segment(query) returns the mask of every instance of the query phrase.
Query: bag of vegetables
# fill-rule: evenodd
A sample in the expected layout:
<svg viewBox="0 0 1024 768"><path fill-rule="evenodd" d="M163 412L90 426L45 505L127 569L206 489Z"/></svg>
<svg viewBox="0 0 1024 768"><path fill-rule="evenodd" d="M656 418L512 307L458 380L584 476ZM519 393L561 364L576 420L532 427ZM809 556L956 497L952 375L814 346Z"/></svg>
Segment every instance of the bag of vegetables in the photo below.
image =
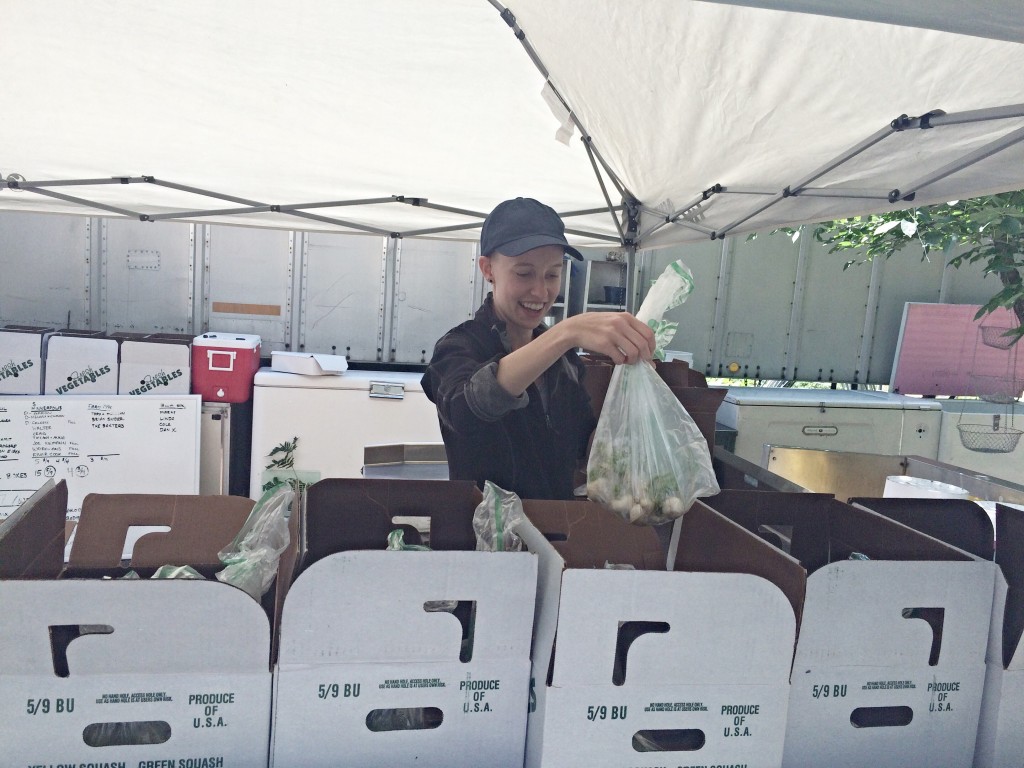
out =
<svg viewBox="0 0 1024 768"><path fill-rule="evenodd" d="M635 524L658 525L680 518L698 497L713 495L720 490L712 466L708 445L696 424L650 363L617 366L612 376L595 433L588 464L587 479L588 498L606 506L627 521ZM657 359L664 359L664 350L674 335L679 324L661 318L666 311L682 303L693 289L692 273L680 260L669 265L648 294L636 316L655 330Z"/></svg>

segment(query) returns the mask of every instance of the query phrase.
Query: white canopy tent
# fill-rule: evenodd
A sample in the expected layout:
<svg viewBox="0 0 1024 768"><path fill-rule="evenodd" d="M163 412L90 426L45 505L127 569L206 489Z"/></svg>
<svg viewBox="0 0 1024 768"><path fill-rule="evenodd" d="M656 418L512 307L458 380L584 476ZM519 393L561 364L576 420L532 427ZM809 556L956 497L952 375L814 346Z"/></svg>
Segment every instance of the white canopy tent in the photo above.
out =
<svg viewBox="0 0 1024 768"><path fill-rule="evenodd" d="M219 222L283 228L476 238L481 216L500 200L517 195L538 197L564 213L575 243L640 245L650 247L907 206L1024 188L1024 4L1019 1L777 0L743 3L687 0L509 0L508 12L494 0L296 0L288 5L260 0L96 0L0 0L0 40L5 53L0 103L0 209Z"/></svg>

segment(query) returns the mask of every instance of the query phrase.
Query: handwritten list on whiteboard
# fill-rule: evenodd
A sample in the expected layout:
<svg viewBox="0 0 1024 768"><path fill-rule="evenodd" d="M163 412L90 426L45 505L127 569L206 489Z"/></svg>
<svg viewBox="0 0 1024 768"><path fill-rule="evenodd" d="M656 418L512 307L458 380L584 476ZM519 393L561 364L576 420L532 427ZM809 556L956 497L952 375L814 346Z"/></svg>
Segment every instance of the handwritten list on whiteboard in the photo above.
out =
<svg viewBox="0 0 1024 768"><path fill-rule="evenodd" d="M201 399L198 395L160 396L82 396L0 396L0 519L10 513L49 479L68 481L68 518L77 518L86 493L135 493L196 494L199 487L199 451Z"/></svg>

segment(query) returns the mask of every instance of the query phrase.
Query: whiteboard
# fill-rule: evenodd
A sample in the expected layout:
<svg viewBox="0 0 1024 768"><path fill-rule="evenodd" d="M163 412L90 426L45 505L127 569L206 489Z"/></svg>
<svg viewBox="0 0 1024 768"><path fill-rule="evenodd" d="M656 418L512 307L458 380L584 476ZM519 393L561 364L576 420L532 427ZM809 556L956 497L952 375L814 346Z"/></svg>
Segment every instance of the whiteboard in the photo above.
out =
<svg viewBox="0 0 1024 768"><path fill-rule="evenodd" d="M0 518L6 517L48 480L66 480L68 488L68 518L78 519L83 499L89 493L131 493L198 494L199 485L199 448L202 398L198 395L94 396L62 396L0 396Z"/></svg>

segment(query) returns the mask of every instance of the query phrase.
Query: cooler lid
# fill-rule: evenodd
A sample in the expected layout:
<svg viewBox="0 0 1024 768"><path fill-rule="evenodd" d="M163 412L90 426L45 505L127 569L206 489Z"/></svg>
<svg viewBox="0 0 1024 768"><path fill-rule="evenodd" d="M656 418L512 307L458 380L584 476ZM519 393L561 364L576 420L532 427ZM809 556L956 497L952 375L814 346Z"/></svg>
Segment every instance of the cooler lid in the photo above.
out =
<svg viewBox="0 0 1024 768"><path fill-rule="evenodd" d="M729 387L724 402L740 406L774 406L797 407L858 408L917 410L941 410L942 405L932 399L917 398L884 392L856 390L804 389L765 387Z"/></svg>
<svg viewBox="0 0 1024 768"><path fill-rule="evenodd" d="M347 370L343 374L327 376L298 374L275 371L268 367L263 367L255 374L254 387L279 388L322 389L356 390L369 392L372 384L397 384L402 386L405 392L424 392L421 383L422 372L405 372L381 370Z"/></svg>
<svg viewBox="0 0 1024 768"><path fill-rule="evenodd" d="M261 339L260 335L217 332L210 332L194 337L193 346L227 348L256 349L261 346Z"/></svg>

